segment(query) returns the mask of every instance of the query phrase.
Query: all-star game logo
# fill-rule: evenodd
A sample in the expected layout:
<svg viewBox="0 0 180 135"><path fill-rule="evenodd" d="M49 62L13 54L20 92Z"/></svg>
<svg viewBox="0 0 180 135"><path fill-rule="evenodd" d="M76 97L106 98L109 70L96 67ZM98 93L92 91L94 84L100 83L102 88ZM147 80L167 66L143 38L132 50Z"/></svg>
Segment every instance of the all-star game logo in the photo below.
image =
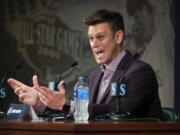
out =
<svg viewBox="0 0 180 135"><path fill-rule="evenodd" d="M65 23L63 23L59 17L51 12L47 10L36 10L29 14L27 15L21 20L20 25L20 35L18 49L23 56L31 67L37 71L38 73L43 74L48 70L60 72L65 66L70 64L75 59L77 59L83 56L81 56L83 48L82 48L84 43L84 39L82 39L81 32L70 29L68 27Z"/></svg>

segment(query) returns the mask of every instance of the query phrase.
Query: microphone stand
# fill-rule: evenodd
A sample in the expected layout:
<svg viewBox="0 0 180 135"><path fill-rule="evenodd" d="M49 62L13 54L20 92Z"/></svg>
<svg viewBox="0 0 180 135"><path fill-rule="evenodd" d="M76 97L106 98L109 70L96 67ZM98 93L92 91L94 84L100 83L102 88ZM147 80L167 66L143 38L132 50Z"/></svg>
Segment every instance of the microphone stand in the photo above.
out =
<svg viewBox="0 0 180 135"><path fill-rule="evenodd" d="M76 66L78 64L75 60L75 62L68 66L63 69L59 74L58 78L56 79L56 83L59 83L62 79L62 73L63 73L70 68Z"/></svg>
<svg viewBox="0 0 180 135"><path fill-rule="evenodd" d="M120 110L121 106L121 101L120 96L115 97L117 98L118 102L118 111L117 112L113 112L109 114L109 118L112 120L121 120L126 116L122 113L121 112Z"/></svg>
<svg viewBox="0 0 180 135"><path fill-rule="evenodd" d="M0 106L0 118L3 118L5 116L5 112L3 111L2 110L3 107L1 106L3 105L2 102L3 102L1 97L0 99L0 103L1 101Z"/></svg>
<svg viewBox="0 0 180 135"><path fill-rule="evenodd" d="M68 118L67 115L62 112L59 112L59 110L53 110L49 108L45 108L48 110L46 111L49 118L57 119L56 118L63 120L61 119L67 119ZM58 77L54 83L55 83L54 86L54 90L57 91L58 91L58 85L59 83L62 79L62 73L63 73L68 70L68 69L73 67L77 65L78 64L75 60L75 62L70 65L69 65L66 67L60 72Z"/></svg>
<svg viewBox="0 0 180 135"><path fill-rule="evenodd" d="M118 110L115 112L110 113L109 115L109 119L111 120L122 121L126 121L131 118L134 118L134 114L133 116L132 114L128 112L122 113L121 110L121 97L124 97L125 95L118 94L120 93L120 86L118 86L122 84L120 83L121 84L116 83L115 94L118 104ZM127 91L126 92L127 94Z"/></svg>
<svg viewBox="0 0 180 135"><path fill-rule="evenodd" d="M116 89L116 96L118 99L117 98L118 102L118 112L114 112L109 114L109 118L113 120L125 121L126 120L131 118L135 118L135 116L129 112L123 113L121 111L121 97L124 97L120 95L119 95L117 91L117 87ZM121 83L123 82L123 80L125 73L129 67L131 63L132 62L128 63L126 67L122 73L122 75L118 82ZM139 54L137 53L133 56L132 60L136 60L139 56Z"/></svg>
<svg viewBox="0 0 180 135"><path fill-rule="evenodd" d="M62 73L63 73L68 70L68 69L73 67L77 65L78 64L75 60L75 62L70 65L69 65L62 70L59 74L55 82L54 83L54 90L57 91L58 91L58 85L59 83L62 79Z"/></svg>
<svg viewBox="0 0 180 135"><path fill-rule="evenodd" d="M6 88L4 87L3 86L6 78L9 73L13 72L13 71L21 68L21 65L16 65L16 66L12 68L5 72L1 81L0 88L1 95L2 93L5 95L0 96L0 102L1 100L0 105L0 118L3 118L5 114L5 113L6 112L2 111L3 105L3 98L7 97L6 96Z"/></svg>

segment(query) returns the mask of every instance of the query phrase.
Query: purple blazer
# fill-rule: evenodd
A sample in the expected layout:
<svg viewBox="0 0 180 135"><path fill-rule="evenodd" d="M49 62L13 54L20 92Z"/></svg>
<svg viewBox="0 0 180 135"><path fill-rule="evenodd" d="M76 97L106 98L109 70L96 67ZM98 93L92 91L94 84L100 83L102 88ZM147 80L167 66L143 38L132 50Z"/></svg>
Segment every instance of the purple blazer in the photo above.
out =
<svg viewBox="0 0 180 135"><path fill-rule="evenodd" d="M133 114L137 117L148 117L162 119L162 112L158 91L158 84L157 79L155 73L150 65L139 60L134 58L129 51L126 51L127 53L118 65L118 66L110 82L118 82L121 78L122 76L122 83L126 83L128 86L128 96L126 97L121 97L120 100L120 109L122 113L124 113L129 112ZM104 94L100 103L101 104L96 104L97 94L98 94L99 86L102 74L101 69L99 66L98 68L88 75L86 79L90 90L90 101L89 108L90 116L93 117L100 114L103 114L115 111L117 111L117 107L119 106L117 98L110 95L110 83L106 90Z"/></svg>

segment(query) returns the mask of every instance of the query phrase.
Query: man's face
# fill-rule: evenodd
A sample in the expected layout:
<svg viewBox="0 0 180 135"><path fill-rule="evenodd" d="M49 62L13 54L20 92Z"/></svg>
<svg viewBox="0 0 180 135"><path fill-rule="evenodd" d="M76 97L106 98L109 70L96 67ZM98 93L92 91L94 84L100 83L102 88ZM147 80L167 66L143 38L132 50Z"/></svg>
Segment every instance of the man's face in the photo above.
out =
<svg viewBox="0 0 180 135"><path fill-rule="evenodd" d="M100 23L102 24L98 24L90 26L89 25L88 32L88 36L91 48L96 61L98 64L102 64L106 66L112 62L114 60L121 50L120 45L121 42L123 37L123 33L124 32L120 31L113 35L109 25L108 23Z"/></svg>
<svg viewBox="0 0 180 135"><path fill-rule="evenodd" d="M135 23L134 24L132 32L134 37L135 37L135 39L140 46L140 43L150 42L148 41L151 39L153 27L153 20L152 13L150 13L150 12L146 6L142 6L141 9L137 9L134 16Z"/></svg>

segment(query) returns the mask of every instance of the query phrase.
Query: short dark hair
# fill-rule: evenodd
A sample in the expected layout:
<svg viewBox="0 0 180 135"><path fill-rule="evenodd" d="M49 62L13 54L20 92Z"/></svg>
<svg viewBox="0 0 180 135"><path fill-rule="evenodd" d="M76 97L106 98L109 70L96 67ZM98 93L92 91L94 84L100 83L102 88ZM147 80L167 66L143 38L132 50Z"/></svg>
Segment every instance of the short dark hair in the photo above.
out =
<svg viewBox="0 0 180 135"><path fill-rule="evenodd" d="M152 8L149 2L147 1L149 0L127 0L127 4L126 5L127 9L127 13L131 16L135 16L134 15L138 9L140 9L144 6L146 6L151 14L152 12Z"/></svg>
<svg viewBox="0 0 180 135"><path fill-rule="evenodd" d="M118 12L108 10L104 9L99 9L101 10L98 10L87 17L82 21L88 26L94 25L102 23L106 23L110 24L112 32L114 32L114 33L120 30L123 30L124 32L124 23L122 15Z"/></svg>

